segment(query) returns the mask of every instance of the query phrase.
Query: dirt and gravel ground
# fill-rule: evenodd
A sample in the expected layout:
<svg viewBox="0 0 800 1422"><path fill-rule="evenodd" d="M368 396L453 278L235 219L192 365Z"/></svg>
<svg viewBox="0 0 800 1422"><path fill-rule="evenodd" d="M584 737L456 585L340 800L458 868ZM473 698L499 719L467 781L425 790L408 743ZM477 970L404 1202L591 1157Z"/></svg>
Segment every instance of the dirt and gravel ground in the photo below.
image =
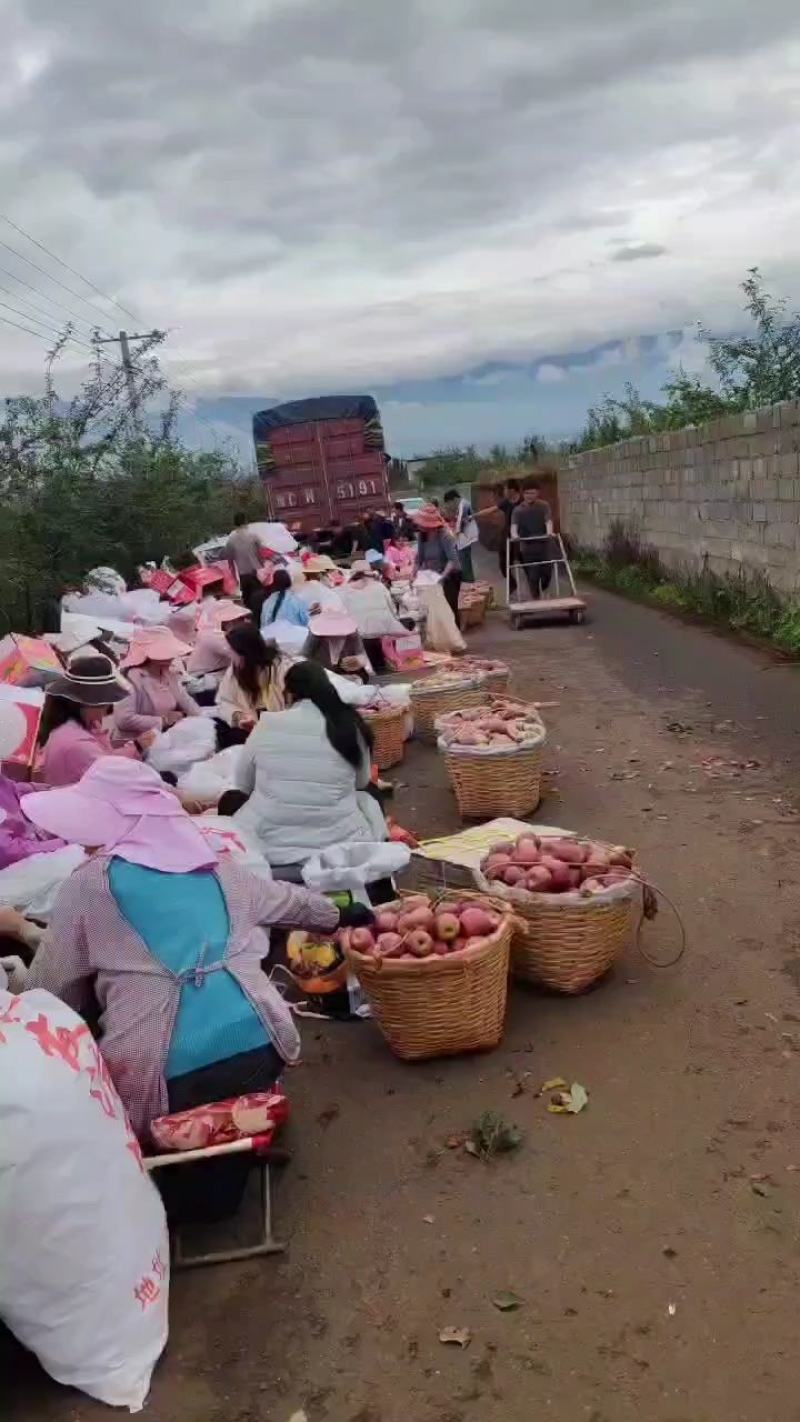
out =
<svg viewBox="0 0 800 1422"><path fill-rule="evenodd" d="M635 844L648 871L681 909L690 945L680 966L659 973L632 950L610 979L578 1000L513 989L504 1044L490 1056L410 1066L393 1060L370 1025L305 1026L306 1062L291 1078L294 1160L278 1187L277 1217L290 1246L284 1258L178 1276L172 1287L170 1349L156 1375L148 1413L157 1422L287 1422L301 1408L310 1422L737 1422L800 1420L797 1320L800 1194L800 935L797 669L776 666L763 655L602 593L591 593L591 623L511 632L499 613L469 643L513 662L515 690L559 705L548 711L548 794L536 818ZM458 819L435 751L413 746L398 774L397 817L424 833L454 829ZM60 1390L29 1366L17 1367L6 1416L50 1422L93 1422L104 1410ZM485 1165L444 1143L491 1106L519 1125L526 1139L517 1154ZM535 1092L556 1074L587 1085L589 1108L575 1118L549 1115ZM676 929L665 912L646 940L650 953L669 955ZM444 1348L437 1335L448 1324L472 1329L469 1348ZM523 1301L516 1312L498 1313L491 1299L509 1289Z"/></svg>

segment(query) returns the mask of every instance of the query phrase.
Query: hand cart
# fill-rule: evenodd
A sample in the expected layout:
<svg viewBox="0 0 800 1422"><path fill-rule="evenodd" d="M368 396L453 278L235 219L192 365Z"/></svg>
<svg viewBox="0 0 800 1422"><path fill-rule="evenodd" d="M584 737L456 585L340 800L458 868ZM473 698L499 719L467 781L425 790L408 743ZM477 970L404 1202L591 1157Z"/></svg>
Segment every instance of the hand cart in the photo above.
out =
<svg viewBox="0 0 800 1422"><path fill-rule="evenodd" d="M523 539L507 538L506 561L506 599L512 628L519 631L524 619L542 619L564 612L570 622L583 623L587 604L578 595L561 535L556 533L533 536ZM527 583L528 598L522 594L522 579ZM565 586L563 590L568 595L562 595L562 579Z"/></svg>

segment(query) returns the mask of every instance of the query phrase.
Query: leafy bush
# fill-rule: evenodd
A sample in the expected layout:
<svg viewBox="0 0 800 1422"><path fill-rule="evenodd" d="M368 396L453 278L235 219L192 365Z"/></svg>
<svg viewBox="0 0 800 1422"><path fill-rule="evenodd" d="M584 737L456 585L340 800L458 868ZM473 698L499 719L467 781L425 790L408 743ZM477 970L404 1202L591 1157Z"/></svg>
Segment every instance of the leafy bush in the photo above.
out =
<svg viewBox="0 0 800 1422"><path fill-rule="evenodd" d="M692 613L712 622L771 641L782 650L800 657L800 603L786 603L761 573L717 575L707 569L683 573L664 569L652 548L642 544L635 530L619 521L610 527L603 554L584 549L577 549L572 564L578 574L614 591L675 611Z"/></svg>
<svg viewBox="0 0 800 1422"><path fill-rule="evenodd" d="M0 424L0 630L39 631L49 606L67 586L78 585L86 571L99 563L114 566L130 581L145 559L159 560L228 529L238 508L254 517L265 510L259 481L244 476L226 451L197 452L184 449L175 436L176 396L168 390L150 350L137 357L134 376L137 399L132 407L123 372L98 358L82 388L70 401L58 397L52 367L60 352L58 346L47 369L43 396L8 400ZM138 411L159 408L160 415L146 419Z"/></svg>

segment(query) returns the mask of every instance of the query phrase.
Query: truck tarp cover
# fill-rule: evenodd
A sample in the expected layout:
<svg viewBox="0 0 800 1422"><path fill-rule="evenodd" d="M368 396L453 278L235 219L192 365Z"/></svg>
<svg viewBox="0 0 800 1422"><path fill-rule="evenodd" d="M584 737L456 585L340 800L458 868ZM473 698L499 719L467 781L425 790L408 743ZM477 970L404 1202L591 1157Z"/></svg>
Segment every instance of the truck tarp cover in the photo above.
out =
<svg viewBox="0 0 800 1422"><path fill-rule="evenodd" d="M254 440L258 444L267 442L271 431L295 425L325 420L360 419L369 424L373 422L380 430L380 418L375 400L369 396L328 396L288 402L257 413L253 417Z"/></svg>

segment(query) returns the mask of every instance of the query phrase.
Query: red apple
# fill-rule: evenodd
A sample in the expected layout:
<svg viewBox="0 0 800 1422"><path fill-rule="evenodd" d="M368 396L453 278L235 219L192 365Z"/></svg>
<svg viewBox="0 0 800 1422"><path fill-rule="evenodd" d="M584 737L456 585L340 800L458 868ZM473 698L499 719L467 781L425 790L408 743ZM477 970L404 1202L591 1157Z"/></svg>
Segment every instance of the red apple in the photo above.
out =
<svg viewBox="0 0 800 1422"><path fill-rule="evenodd" d="M384 932L379 935L376 942L376 951L381 956L397 956L403 951L403 939L400 934L393 932Z"/></svg>
<svg viewBox="0 0 800 1422"><path fill-rule="evenodd" d="M457 938L460 931L459 920L455 912L439 912L436 918L435 929L438 939L447 943Z"/></svg>
<svg viewBox="0 0 800 1422"><path fill-rule="evenodd" d="M414 957L421 958L431 955L433 949L433 939L430 933L421 928L417 928L408 933L406 940L406 948Z"/></svg>
<svg viewBox="0 0 800 1422"><path fill-rule="evenodd" d="M398 919L398 914L387 910L379 912L376 916L376 927L379 933L391 932L392 933L396 932Z"/></svg>
<svg viewBox="0 0 800 1422"><path fill-rule="evenodd" d="M357 951L363 953L370 953L374 951L375 945L375 941L372 933L367 927L360 927L353 929L350 933L350 943L352 948Z"/></svg>

